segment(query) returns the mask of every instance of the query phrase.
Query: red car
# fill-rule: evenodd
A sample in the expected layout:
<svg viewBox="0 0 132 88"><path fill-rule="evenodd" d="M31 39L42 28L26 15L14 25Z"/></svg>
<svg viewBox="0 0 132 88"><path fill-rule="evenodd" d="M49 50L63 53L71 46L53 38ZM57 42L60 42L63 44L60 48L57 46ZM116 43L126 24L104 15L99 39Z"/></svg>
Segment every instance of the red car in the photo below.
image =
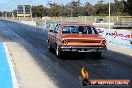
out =
<svg viewBox="0 0 132 88"><path fill-rule="evenodd" d="M61 24L57 24L54 30L50 30L50 32L48 34L48 48L51 53L51 51L53 48L56 52L57 57L61 56L62 54L63 56L63 52L79 52L79 53L94 52L98 58L99 57L100 57L102 52L107 50L106 46L106 42L105 38L101 37L96 30L96 29L93 25L89 24L81 23L59 23Z"/></svg>

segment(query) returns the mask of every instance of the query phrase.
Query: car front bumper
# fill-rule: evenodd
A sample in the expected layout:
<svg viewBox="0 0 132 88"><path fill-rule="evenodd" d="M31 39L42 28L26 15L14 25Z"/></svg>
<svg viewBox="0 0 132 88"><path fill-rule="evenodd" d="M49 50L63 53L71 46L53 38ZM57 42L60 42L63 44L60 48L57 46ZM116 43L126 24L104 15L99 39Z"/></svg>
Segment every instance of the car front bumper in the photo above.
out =
<svg viewBox="0 0 132 88"><path fill-rule="evenodd" d="M61 46L58 48L62 51L67 52L102 52L107 50L107 48L105 47L75 47L65 46Z"/></svg>

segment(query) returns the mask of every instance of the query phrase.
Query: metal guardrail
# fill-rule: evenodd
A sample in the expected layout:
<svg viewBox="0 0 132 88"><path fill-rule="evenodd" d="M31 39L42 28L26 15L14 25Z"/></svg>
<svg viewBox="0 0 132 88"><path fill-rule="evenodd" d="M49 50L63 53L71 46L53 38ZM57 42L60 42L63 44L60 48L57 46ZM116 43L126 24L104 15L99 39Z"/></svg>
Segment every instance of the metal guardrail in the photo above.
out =
<svg viewBox="0 0 132 88"><path fill-rule="evenodd" d="M113 27L116 28L132 28L132 22L118 22L114 23Z"/></svg>

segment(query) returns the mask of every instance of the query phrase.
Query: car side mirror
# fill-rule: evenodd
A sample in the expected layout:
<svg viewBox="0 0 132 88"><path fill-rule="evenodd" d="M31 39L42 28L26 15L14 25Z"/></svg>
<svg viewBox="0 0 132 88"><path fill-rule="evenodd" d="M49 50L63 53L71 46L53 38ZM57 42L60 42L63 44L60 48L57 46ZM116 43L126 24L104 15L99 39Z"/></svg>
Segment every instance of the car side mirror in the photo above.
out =
<svg viewBox="0 0 132 88"><path fill-rule="evenodd" d="M53 32L52 28L51 30L50 28L50 32Z"/></svg>

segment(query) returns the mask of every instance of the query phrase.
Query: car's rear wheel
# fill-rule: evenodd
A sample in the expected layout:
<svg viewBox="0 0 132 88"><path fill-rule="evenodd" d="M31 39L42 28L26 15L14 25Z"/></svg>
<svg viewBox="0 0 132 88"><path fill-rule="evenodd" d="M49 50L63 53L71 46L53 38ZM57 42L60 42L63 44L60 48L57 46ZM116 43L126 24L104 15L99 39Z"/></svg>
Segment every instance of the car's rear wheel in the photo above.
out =
<svg viewBox="0 0 132 88"><path fill-rule="evenodd" d="M48 51L51 52L52 52L52 48L50 42L48 40Z"/></svg>
<svg viewBox="0 0 132 88"><path fill-rule="evenodd" d="M100 59L102 56L102 52L96 52L95 55L96 59Z"/></svg>
<svg viewBox="0 0 132 88"><path fill-rule="evenodd" d="M56 44L56 56L60 58L62 56L62 52L60 51L58 46Z"/></svg>

